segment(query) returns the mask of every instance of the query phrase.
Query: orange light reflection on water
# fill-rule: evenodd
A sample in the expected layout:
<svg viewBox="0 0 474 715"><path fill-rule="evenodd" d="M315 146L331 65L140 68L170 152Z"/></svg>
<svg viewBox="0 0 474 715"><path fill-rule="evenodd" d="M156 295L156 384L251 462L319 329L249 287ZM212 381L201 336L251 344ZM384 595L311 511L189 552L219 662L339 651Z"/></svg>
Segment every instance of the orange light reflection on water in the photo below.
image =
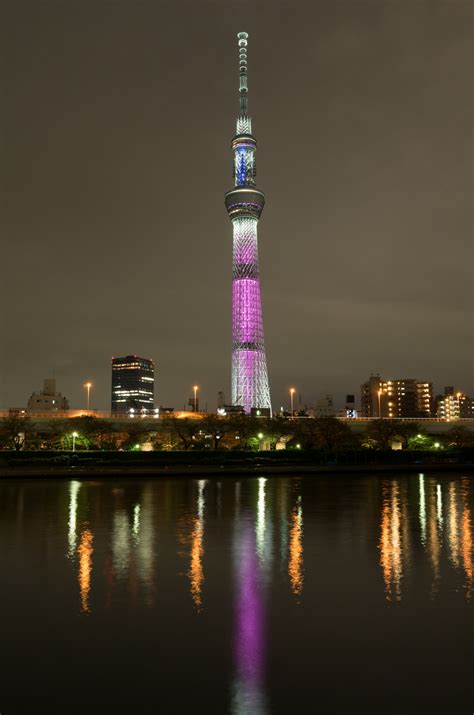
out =
<svg viewBox="0 0 474 715"><path fill-rule="evenodd" d="M79 562L79 581L81 601L81 608L84 613L90 613L89 599L91 584L92 563L93 545L93 534L89 529L85 529L81 536L81 541L78 548Z"/></svg>
<svg viewBox="0 0 474 715"><path fill-rule="evenodd" d="M459 558L460 550L460 546L458 528L459 528L458 519L458 504L457 485L452 481L449 486L448 526L448 539L450 554L450 558L453 564L457 568L459 568L460 562Z"/></svg>
<svg viewBox="0 0 474 715"><path fill-rule="evenodd" d="M293 594L297 596L301 595L303 588L303 575L302 571L303 565L303 547L302 540L303 524L302 509L300 504L292 510L291 518L288 571L290 579L291 587Z"/></svg>
<svg viewBox="0 0 474 715"><path fill-rule="evenodd" d="M463 510L461 524L461 549L463 566L466 577L467 585L466 595L469 600L472 594L473 577L474 573L473 558L473 543L472 530L471 513L468 502L468 484L467 480L463 480L462 485L462 500Z"/></svg>
<svg viewBox="0 0 474 715"><path fill-rule="evenodd" d="M204 514L205 504L204 491L207 480L199 480L198 485L197 508L197 515L194 519L191 535L190 562L190 567L187 575L190 580L190 587L192 598L199 612L202 606L202 584L204 580L204 574L202 558L204 551L203 545L204 527Z"/></svg>
<svg viewBox="0 0 474 715"><path fill-rule="evenodd" d="M203 549L203 525L202 520L196 517L194 523L191 539L191 560L188 575L190 579L190 587L192 598L199 611L202 604L202 584L204 577L202 561Z"/></svg>
<svg viewBox="0 0 474 715"><path fill-rule="evenodd" d="M401 600L402 556L402 549L400 529L399 485L393 482L389 485L383 484L383 498L381 522L381 532L379 545L380 553L380 564L382 568L387 600Z"/></svg>

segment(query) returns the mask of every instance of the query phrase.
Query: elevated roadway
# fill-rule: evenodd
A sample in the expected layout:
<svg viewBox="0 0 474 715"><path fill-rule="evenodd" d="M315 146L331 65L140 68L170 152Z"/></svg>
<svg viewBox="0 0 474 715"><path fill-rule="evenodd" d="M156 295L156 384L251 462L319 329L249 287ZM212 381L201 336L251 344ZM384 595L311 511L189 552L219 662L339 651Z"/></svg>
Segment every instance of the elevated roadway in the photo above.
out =
<svg viewBox="0 0 474 715"><path fill-rule="evenodd" d="M29 413L27 410L0 410L0 418L9 417L13 415L30 417L31 421L40 425L44 425L54 420L63 420L87 416L94 417L111 423L116 427L124 426L124 432L131 423L142 423L149 427L159 424L160 420L171 417L178 419L202 419L209 414L183 411L178 411L171 413L163 413L159 416L131 416L125 414L94 410L71 410L64 412L57 412ZM474 418L465 418L454 421L437 418L385 418L386 421L418 424L423 431L433 434L441 434L459 426L474 431ZM354 432L359 433L363 432L369 424L377 418L360 417L356 418L345 418L337 417L340 421L345 422ZM295 417L287 419L312 419L304 417Z"/></svg>

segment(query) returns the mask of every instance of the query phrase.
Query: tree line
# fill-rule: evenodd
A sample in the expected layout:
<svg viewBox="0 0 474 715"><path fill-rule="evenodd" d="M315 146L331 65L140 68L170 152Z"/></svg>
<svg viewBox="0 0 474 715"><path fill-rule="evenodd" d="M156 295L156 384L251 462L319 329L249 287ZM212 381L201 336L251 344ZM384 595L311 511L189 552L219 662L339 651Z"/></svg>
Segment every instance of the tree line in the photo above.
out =
<svg viewBox="0 0 474 715"><path fill-rule="evenodd" d="M144 448L159 450L245 450L275 449L284 444L287 449L323 449L331 452L340 449L388 449L396 442L403 448L420 449L432 449L474 446L474 434L463 427L454 427L442 435L434 436L426 433L417 423L386 420L373 420L368 423L363 433L354 433L347 423L332 417L311 418L307 419L263 418L240 415L224 417L210 415L197 419L167 417L151 422L137 420L119 425L95 417L85 416L61 420L55 419L42 423L35 423L31 417L14 415L3 418L0 424L0 450L71 450L73 446L77 450L138 450Z"/></svg>

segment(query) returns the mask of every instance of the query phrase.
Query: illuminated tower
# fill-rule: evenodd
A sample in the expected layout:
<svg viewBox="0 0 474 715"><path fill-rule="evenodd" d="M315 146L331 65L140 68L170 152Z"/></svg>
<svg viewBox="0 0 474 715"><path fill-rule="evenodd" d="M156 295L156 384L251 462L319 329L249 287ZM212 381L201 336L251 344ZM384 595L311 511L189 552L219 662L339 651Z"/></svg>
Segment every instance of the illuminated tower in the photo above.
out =
<svg viewBox="0 0 474 715"><path fill-rule="evenodd" d="M232 141L234 156L234 188L225 194L225 203L233 228L233 277L232 300L232 331L233 335L232 358L232 405L243 407L248 414L252 408L271 408L264 342L263 324L260 291L258 256L257 226L265 201L264 194L255 188L256 170L255 154L256 150L256 141L252 134L251 119L248 114L247 55L247 33L242 32L237 34L239 51L239 84L240 110L236 125L236 135Z"/></svg>

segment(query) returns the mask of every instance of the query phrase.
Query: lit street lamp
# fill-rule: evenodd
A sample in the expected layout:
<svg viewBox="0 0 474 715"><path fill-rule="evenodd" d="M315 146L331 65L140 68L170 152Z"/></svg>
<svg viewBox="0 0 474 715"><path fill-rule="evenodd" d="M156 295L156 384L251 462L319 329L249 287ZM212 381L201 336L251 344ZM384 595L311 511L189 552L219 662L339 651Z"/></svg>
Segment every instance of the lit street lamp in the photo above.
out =
<svg viewBox="0 0 474 715"><path fill-rule="evenodd" d="M92 386L92 383L90 382L86 382L84 385L87 391L87 409L89 412L90 404L90 390Z"/></svg>
<svg viewBox="0 0 474 715"><path fill-rule="evenodd" d="M381 418L381 401L382 389L379 389L378 392L378 416L380 420Z"/></svg>
<svg viewBox="0 0 474 715"><path fill-rule="evenodd" d="M294 395L296 391L295 388L290 388L290 409L291 415L293 418L294 414Z"/></svg>
<svg viewBox="0 0 474 715"><path fill-rule="evenodd" d="M73 440L72 445L72 449L73 453L75 451L76 439L79 436L77 432L75 430L72 434L72 440Z"/></svg>
<svg viewBox="0 0 474 715"><path fill-rule="evenodd" d="M197 392L199 388L196 384L193 388L194 394L194 411L197 412Z"/></svg>

